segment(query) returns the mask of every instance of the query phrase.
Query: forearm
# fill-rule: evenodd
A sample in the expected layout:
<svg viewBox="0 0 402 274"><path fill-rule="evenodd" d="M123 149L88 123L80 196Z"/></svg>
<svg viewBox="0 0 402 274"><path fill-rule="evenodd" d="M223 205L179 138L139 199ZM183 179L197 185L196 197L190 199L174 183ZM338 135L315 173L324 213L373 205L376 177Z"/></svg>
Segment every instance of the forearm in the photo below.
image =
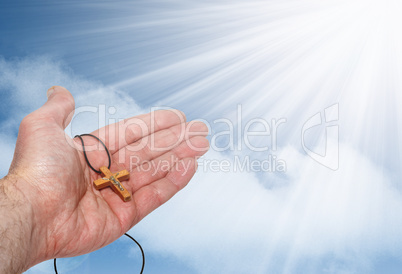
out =
<svg viewBox="0 0 402 274"><path fill-rule="evenodd" d="M0 273L20 273L26 270L35 263L35 256L36 254L32 249L35 243L33 237L34 232L33 225L33 218L30 206L23 198L25 198L17 191L16 184L18 179L12 176L8 176L0 180Z"/></svg>

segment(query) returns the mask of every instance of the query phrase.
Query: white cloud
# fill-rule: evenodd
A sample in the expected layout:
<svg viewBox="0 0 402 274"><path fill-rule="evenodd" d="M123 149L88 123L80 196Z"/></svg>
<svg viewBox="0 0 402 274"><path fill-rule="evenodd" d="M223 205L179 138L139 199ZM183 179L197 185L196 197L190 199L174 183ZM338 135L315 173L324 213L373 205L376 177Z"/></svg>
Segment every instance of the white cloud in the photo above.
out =
<svg viewBox="0 0 402 274"><path fill-rule="evenodd" d="M352 146L342 143L341 149L340 169L335 172L328 170L302 154L292 146L282 149L277 157L286 160L288 171L284 179L274 175L258 177L252 173L199 172L190 185L167 204L149 216L132 230L132 235L141 235L144 240L143 245L151 252L173 255L189 264L202 273L229 273L236 272L251 273L293 271L297 269L309 269L306 265L313 265L309 272L341 272L369 270L375 257L380 254L399 256L402 250L402 198L400 192L394 188L385 170L374 164ZM5 173L11 160L15 139L6 133L11 129L16 129L20 118L27 113L40 106L45 100L46 89L55 84L65 85L75 96L77 107L88 106L98 106L105 103L106 121L113 116L121 118L144 112L130 95L121 91L82 79L74 75L61 64L47 57L37 57L11 61L0 60L0 89L13 93L14 100L10 107L11 116L2 121L3 131L1 135L0 148L3 152L0 172ZM88 132L98 127L98 113L80 113L73 122L73 134ZM226 159L230 156L212 151L205 155L206 159ZM45 263L33 269L28 273L40 273L47 270L52 264ZM266 178L286 183L272 187ZM106 114L111 106L116 107L116 115Z"/></svg>
<svg viewBox="0 0 402 274"><path fill-rule="evenodd" d="M76 103L76 108L75 115L70 125L66 130L67 133L73 135L92 132L93 131L108 124L113 123L125 118L134 116L148 111L149 110L144 110L138 106L133 98L124 92L109 87L101 86L96 86L84 93L84 92L75 97Z"/></svg>
<svg viewBox="0 0 402 274"><path fill-rule="evenodd" d="M402 252L402 196L390 183L383 171L346 144L341 144L342 154L340 169L335 172L319 165L311 159L290 148L283 150L280 156L287 161L288 175L291 183L283 187L269 189L252 174L242 173L208 172L198 174L193 182L181 193L166 205L151 215L133 229L132 233L148 239L144 244L155 252L169 252L190 263L201 273L268 273L308 269L308 265L316 265L308 271L337 273L341 271L369 270L372 266L372 260L381 255L396 256ZM209 152L206 157L221 160L226 157L215 152Z"/></svg>
<svg viewBox="0 0 402 274"><path fill-rule="evenodd" d="M136 103L132 97L123 92L111 87L105 86L103 84L85 80L73 73L67 66L51 57L47 56L36 56L22 59L6 60L0 57L0 91L4 94L9 94L12 103L8 105L10 116L1 122L4 130L11 129L16 130L21 119L26 115L41 106L46 100L46 93L47 89L54 85L60 85L65 87L74 95L77 108L94 107L98 108L98 113L89 112L81 114L82 118L74 120L72 132L76 134L81 133L87 133L98 128L99 126L103 126L111 119L119 119L135 115L144 112ZM116 107L116 112L113 116L109 112L110 107ZM100 105L104 105L105 112L102 112L103 106L99 107Z"/></svg>

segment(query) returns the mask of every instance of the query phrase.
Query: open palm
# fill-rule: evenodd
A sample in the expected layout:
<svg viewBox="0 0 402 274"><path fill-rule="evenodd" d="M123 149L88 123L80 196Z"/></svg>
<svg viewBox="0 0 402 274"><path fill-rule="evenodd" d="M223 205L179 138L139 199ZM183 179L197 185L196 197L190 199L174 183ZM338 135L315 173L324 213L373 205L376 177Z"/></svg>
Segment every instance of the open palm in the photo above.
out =
<svg viewBox="0 0 402 274"><path fill-rule="evenodd" d="M54 87L53 92L44 106L27 116L21 124L14 159L10 169L10 175L22 178L16 187L31 205L34 228L33 234L38 240L38 253L31 265L50 258L74 256L90 252L107 245L118 238L148 214L169 199L187 184L196 171L196 158L206 152L208 148L207 134L208 130L204 123L198 122L188 123L180 111L163 110L131 118L98 130L94 134L104 141L112 156L111 172L116 172L125 169L131 171L130 180L121 182L133 197L130 201L124 202L109 188L98 191L93 187L93 183L100 175L91 170L84 159L81 144L77 138L73 140L65 134L64 130L71 118L74 108L74 100L68 91L60 87ZM107 153L95 138L83 137L90 163L97 169L108 164Z"/></svg>

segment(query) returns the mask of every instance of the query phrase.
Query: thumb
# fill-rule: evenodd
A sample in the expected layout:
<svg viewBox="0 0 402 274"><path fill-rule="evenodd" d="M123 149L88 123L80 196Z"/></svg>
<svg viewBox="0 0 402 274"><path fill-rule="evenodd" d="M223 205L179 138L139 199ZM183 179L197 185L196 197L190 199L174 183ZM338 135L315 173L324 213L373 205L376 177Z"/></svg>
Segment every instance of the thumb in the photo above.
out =
<svg viewBox="0 0 402 274"><path fill-rule="evenodd" d="M75 105L74 98L68 90L63 87L59 86L52 86L47 92L48 101L38 110L39 114L49 117L53 117L57 124L64 129L65 129L70 122L74 113Z"/></svg>

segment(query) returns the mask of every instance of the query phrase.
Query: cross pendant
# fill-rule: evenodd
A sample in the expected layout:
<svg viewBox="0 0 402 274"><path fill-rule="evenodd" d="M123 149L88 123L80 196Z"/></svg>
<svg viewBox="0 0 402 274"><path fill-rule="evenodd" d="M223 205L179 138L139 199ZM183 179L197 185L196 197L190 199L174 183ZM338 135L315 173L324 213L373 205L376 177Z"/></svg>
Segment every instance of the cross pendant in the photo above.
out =
<svg viewBox="0 0 402 274"><path fill-rule="evenodd" d="M99 190L110 186L116 194L118 194L121 199L125 202L129 200L130 200L131 196L130 194L119 181L123 181L128 180L130 175L128 171L126 170L121 171L114 174L106 167L101 167L100 170L102 174L103 178L98 179L93 182L96 189Z"/></svg>

